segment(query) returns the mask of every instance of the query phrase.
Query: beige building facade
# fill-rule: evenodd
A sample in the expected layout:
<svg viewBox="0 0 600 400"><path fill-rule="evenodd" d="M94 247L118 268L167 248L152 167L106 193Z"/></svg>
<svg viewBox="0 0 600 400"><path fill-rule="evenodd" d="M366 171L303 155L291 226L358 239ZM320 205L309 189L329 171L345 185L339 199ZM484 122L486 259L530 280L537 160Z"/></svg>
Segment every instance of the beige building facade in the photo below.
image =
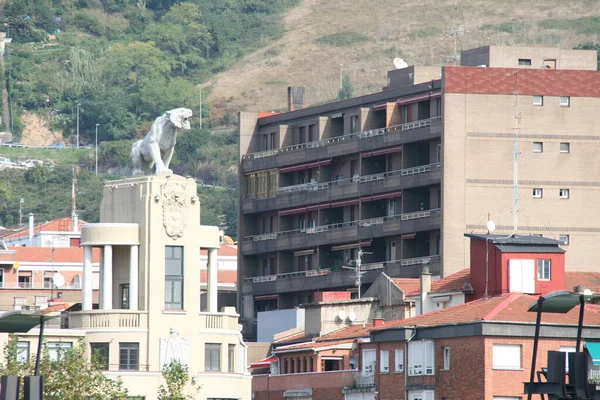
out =
<svg viewBox="0 0 600 400"><path fill-rule="evenodd" d="M516 232L542 235L565 241L568 270L593 270L591 247L600 232L595 226L594 200L599 195L598 170L595 160L600 138L594 115L600 100L595 51L487 46L462 53L462 65L438 68L414 66L389 72L387 86L382 92L303 109L294 88L289 88L291 111L283 113L240 113L240 206L238 259L239 305L248 335L253 336L256 312L290 308L312 301L315 290L356 290L356 262L361 248L361 285L371 284L382 270L390 277L416 277L425 263L434 276L444 276L469 267L468 248L464 233L485 233L488 219L495 221L499 234ZM514 161L515 133L518 146L517 188L518 202L515 208Z"/></svg>
<svg viewBox="0 0 600 400"><path fill-rule="evenodd" d="M162 366L176 359L188 366L190 375L189 392L198 387L195 399L250 399L250 376L247 371L246 346L242 338L235 307L225 307L220 311L217 302L217 266L216 253L219 246L218 227L200 226L200 205L194 180L174 175L157 175L109 182L105 184L100 223L83 225L80 243L84 250L82 289L82 311L69 312L66 323L69 329L49 330L48 334L54 341L74 343L73 337L83 337L89 351L98 351L106 357L106 375L120 377L129 391L129 395L155 400L160 384L164 383L161 373ZM207 312L201 312L200 267L201 248L208 250ZM99 302L97 308L92 297L92 251L95 247L101 251ZM28 346L34 350L35 339L26 335L19 340L32 342Z"/></svg>

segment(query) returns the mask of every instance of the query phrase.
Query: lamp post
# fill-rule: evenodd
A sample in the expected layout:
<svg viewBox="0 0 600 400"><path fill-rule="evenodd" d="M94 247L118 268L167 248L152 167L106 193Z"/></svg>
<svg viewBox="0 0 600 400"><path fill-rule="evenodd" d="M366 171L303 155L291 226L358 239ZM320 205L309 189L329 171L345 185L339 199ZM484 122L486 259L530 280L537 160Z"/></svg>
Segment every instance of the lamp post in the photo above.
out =
<svg viewBox="0 0 600 400"><path fill-rule="evenodd" d="M200 87L199 88L199 128L202 129L202 89L202 85L200 84L196 86Z"/></svg>
<svg viewBox="0 0 600 400"><path fill-rule="evenodd" d="M77 106L77 118L76 143L76 148L79 149L79 110L80 104L78 101Z"/></svg>
<svg viewBox="0 0 600 400"><path fill-rule="evenodd" d="M95 127L96 128L95 131L95 171L96 177L98 174L98 128L99 124L96 124Z"/></svg>
<svg viewBox="0 0 600 400"><path fill-rule="evenodd" d="M340 91L343 87L343 64L340 64Z"/></svg>

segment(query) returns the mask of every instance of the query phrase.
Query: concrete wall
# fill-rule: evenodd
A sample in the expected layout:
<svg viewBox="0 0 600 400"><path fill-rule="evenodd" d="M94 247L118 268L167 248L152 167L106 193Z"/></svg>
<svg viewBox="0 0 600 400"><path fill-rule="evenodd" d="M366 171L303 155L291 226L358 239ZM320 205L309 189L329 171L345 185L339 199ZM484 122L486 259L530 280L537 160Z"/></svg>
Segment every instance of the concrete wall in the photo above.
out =
<svg viewBox="0 0 600 400"><path fill-rule="evenodd" d="M293 308L293 309L259 312L257 316L258 317L257 328L258 329L257 338L257 342L266 342L271 343L275 334L280 333L293 328L300 328L305 326L305 310L301 308Z"/></svg>

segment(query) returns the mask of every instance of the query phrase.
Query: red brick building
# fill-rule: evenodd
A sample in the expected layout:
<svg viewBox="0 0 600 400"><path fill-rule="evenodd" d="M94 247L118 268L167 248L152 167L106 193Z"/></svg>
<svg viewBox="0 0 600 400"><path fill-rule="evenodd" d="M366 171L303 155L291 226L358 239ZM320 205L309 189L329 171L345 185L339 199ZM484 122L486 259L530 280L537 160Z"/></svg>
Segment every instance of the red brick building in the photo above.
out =
<svg viewBox="0 0 600 400"><path fill-rule="evenodd" d="M368 375L374 371L378 400L406 399L411 400L514 400L526 398L523 394L523 382L529 381L533 343L535 314L527 311L530 305L536 301L536 297L520 293L508 293L500 296L478 300L400 321L387 322L382 326L373 328L371 332L371 342L362 344L359 366L363 375ZM542 324L536 371L545 366L547 350L574 351L578 313L576 309L566 314L544 314ZM600 342L600 309L596 306L587 306L584 321L584 342Z"/></svg>

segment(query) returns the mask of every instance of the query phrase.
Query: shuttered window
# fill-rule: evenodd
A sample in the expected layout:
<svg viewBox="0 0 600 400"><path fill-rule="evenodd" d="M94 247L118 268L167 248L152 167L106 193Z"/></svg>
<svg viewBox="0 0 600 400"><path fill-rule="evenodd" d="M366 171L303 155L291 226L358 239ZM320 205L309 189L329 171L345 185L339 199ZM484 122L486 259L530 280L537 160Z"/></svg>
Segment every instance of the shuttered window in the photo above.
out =
<svg viewBox="0 0 600 400"><path fill-rule="evenodd" d="M410 376L427 375L434 375L434 341L413 341L409 342L408 353L408 371Z"/></svg>
<svg viewBox="0 0 600 400"><path fill-rule="evenodd" d="M380 372L383 373L389 373L389 351L387 350L381 350L380 353Z"/></svg>

